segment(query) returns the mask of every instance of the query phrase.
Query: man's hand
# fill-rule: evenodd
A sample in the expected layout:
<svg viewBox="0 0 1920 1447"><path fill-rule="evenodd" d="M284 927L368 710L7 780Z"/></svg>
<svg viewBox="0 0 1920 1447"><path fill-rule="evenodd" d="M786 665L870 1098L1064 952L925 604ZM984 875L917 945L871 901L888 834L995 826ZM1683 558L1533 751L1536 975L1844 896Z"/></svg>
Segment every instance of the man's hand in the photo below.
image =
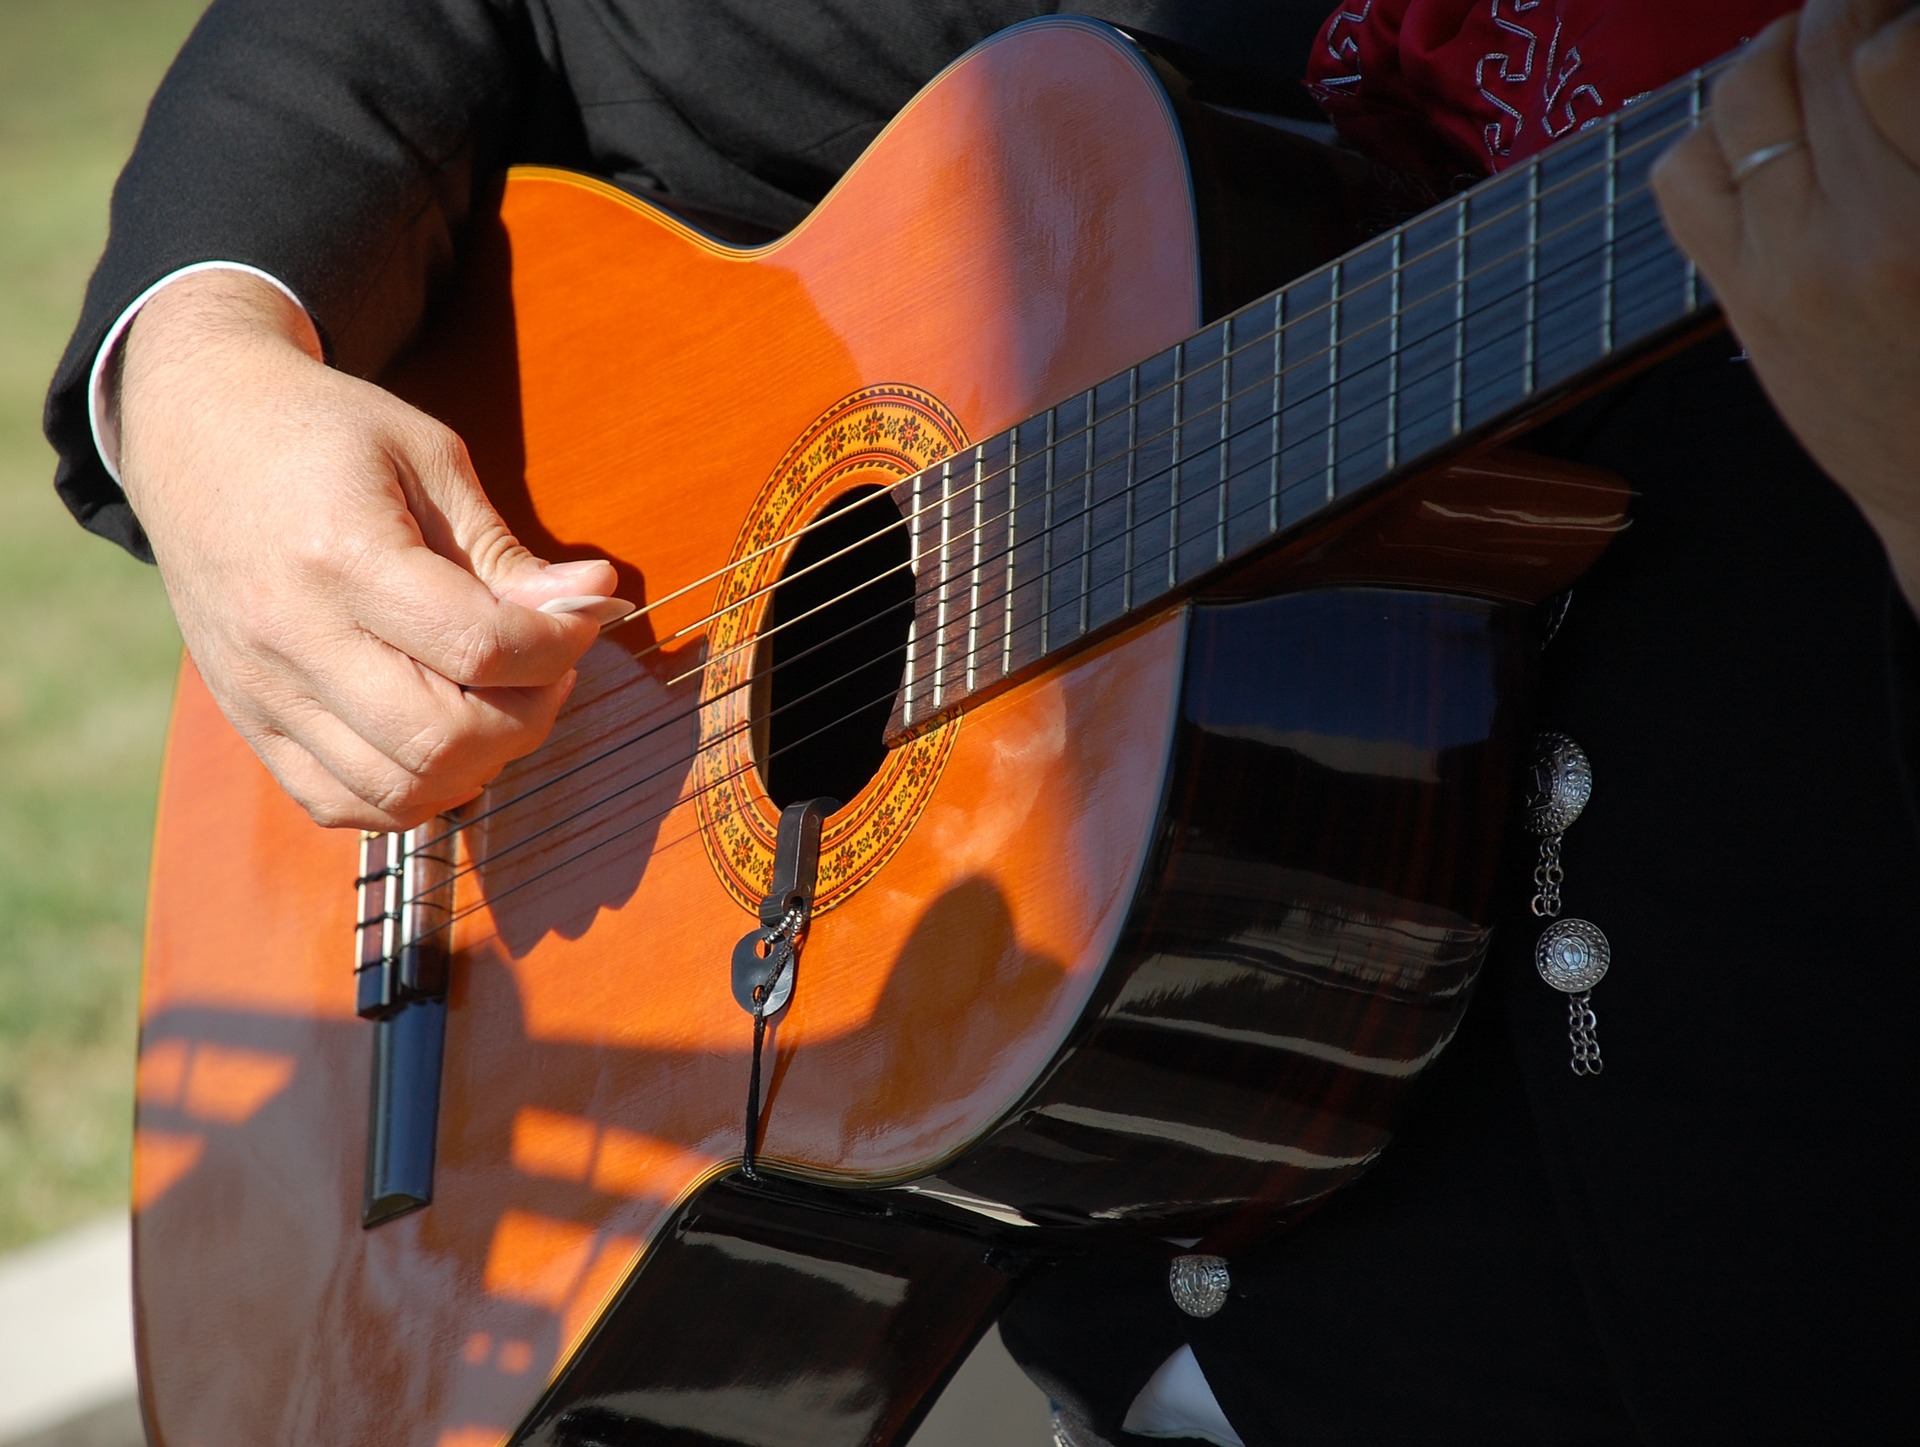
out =
<svg viewBox="0 0 1920 1447"><path fill-rule="evenodd" d="M144 308L126 338L118 400L125 489L152 545L190 653L217 702L290 795L321 824L388 830L410 827L476 796L507 762L539 746L574 682L573 667L605 623L632 610L610 595L616 574L601 560L548 566L520 546L486 500L457 435L379 388L325 367L308 317L267 284L239 272L206 272L174 282Z"/></svg>
<svg viewBox="0 0 1920 1447"><path fill-rule="evenodd" d="M1816 461L1849 493L1881 536L1908 600L1920 610L1920 16L1903 0L1812 0L1802 12L1769 26L1715 88L1707 121L1658 164L1653 181L1670 229L1711 283L1771 400Z"/></svg>

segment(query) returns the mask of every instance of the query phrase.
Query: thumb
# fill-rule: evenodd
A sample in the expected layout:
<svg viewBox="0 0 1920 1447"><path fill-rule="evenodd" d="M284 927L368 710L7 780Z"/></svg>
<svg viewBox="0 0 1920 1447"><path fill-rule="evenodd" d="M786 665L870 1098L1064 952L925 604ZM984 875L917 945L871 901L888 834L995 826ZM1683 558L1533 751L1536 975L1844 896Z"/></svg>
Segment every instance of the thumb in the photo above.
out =
<svg viewBox="0 0 1920 1447"><path fill-rule="evenodd" d="M412 449L411 465L400 469L408 480L407 499L428 548L465 567L499 599L549 613L586 611L603 623L631 609L595 609L586 600L610 598L617 586L617 574L609 562L596 559L550 565L521 544L485 494L463 441L451 430L419 414L426 434Z"/></svg>

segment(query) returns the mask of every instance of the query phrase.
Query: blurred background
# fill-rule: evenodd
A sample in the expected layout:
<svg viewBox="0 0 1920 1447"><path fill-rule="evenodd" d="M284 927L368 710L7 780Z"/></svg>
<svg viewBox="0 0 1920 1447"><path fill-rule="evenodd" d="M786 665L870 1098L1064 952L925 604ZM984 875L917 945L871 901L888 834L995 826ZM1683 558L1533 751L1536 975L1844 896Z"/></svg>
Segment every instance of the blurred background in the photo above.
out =
<svg viewBox="0 0 1920 1447"><path fill-rule="evenodd" d="M76 527L52 493L53 454L39 433L42 397L105 237L110 187L135 138L147 100L206 0L0 0L0 1447L139 1447L127 1322L125 1234L140 944L156 783L179 643L156 572ZM1047 1440L1041 1399L989 1337L916 1439L915 1447L990 1441L1013 1447Z"/></svg>
<svg viewBox="0 0 1920 1447"><path fill-rule="evenodd" d="M149 94L201 8L201 0L0 0L0 1444L17 1447L137 1447L126 1299L125 1221L140 941L157 770L179 643L155 572L74 527L50 489L53 458L38 429L42 395L106 233L108 190L135 136Z"/></svg>
<svg viewBox="0 0 1920 1447"><path fill-rule="evenodd" d="M0 1252L125 1205L139 946L157 768L179 643L155 572L74 526L51 490L53 454L39 433L42 397L106 233L108 192L159 77L201 8L201 0L0 0Z"/></svg>

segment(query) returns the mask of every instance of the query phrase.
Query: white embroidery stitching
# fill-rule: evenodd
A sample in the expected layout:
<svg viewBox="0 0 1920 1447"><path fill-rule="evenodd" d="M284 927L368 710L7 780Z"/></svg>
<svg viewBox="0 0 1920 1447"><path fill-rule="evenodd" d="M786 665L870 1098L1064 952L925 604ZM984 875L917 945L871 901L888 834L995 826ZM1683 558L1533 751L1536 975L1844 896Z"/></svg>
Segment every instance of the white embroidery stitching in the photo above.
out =
<svg viewBox="0 0 1920 1447"><path fill-rule="evenodd" d="M1325 77L1316 82L1314 89L1327 92L1342 91L1357 88L1361 82L1359 42L1354 35L1341 35L1343 29L1357 30L1369 17L1374 0L1364 0L1358 10L1344 9L1335 14L1327 28L1325 50L1334 62L1348 69L1348 73Z"/></svg>
<svg viewBox="0 0 1920 1447"><path fill-rule="evenodd" d="M1490 0L1490 17L1495 28L1525 42L1525 51L1516 70L1511 53L1497 51L1486 54L1475 64L1474 81L1479 95L1499 113L1482 127L1483 142L1490 157L1499 160L1509 156L1527 121L1522 110L1489 89L1489 68L1498 67L1492 79L1508 86L1522 86L1534 79L1539 33L1516 18L1537 10L1543 0ZM1550 140L1593 124L1607 109L1600 91L1590 82L1568 87L1584 62L1577 45L1560 52L1563 23L1556 17L1542 70L1540 122ZM1578 115L1575 104L1583 99L1592 102L1592 114Z"/></svg>
<svg viewBox="0 0 1920 1447"><path fill-rule="evenodd" d="M1547 70L1551 83L1543 92L1544 106L1540 122L1549 138L1557 138L1577 128L1583 129L1598 120L1605 109L1605 103L1598 88L1585 82L1566 93L1566 86L1583 63L1577 46L1567 48L1565 69L1556 74L1554 61L1561 34L1561 26L1557 21L1548 49ZM1584 95L1593 102L1595 112L1584 119L1576 117L1574 103ZM1554 112L1564 91L1566 95L1564 106L1564 123L1555 127Z"/></svg>

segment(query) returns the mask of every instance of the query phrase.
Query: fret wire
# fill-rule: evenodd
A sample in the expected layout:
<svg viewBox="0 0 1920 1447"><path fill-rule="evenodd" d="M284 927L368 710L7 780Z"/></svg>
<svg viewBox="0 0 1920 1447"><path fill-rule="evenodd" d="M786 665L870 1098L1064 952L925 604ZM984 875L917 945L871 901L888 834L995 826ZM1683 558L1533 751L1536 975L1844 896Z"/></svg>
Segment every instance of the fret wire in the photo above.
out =
<svg viewBox="0 0 1920 1447"><path fill-rule="evenodd" d="M1056 478L1056 445L1058 418L1056 407L1048 409L1043 515L1042 554L1040 585L1042 594L1039 615L1041 657L1051 651L1051 632L1053 573L1054 490Z"/></svg>
<svg viewBox="0 0 1920 1447"><path fill-rule="evenodd" d="M1706 70L1702 68L1693 72L1688 85L1688 129L1697 129L1701 119ZM1689 312L1700 306L1697 268L1691 258L1682 253L1684 262L1684 304Z"/></svg>
<svg viewBox="0 0 1920 1447"><path fill-rule="evenodd" d="M1385 468L1389 472L1398 466L1398 396L1400 361L1402 278L1399 269L1404 237L1396 231L1392 239L1390 262L1392 268L1389 298L1389 326L1387 350L1388 375L1386 385Z"/></svg>
<svg viewBox="0 0 1920 1447"><path fill-rule="evenodd" d="M1095 454L1094 393L1090 390L1085 394L1087 440L1085 444L1087 461L1083 484L1081 526L1082 535L1079 565L1078 635L1083 635L1089 630L1090 618L1091 569L1093 543L1092 534L1094 510L1095 469L1094 458Z"/></svg>
<svg viewBox="0 0 1920 1447"><path fill-rule="evenodd" d="M1135 517L1134 502L1137 466L1139 369L1137 365L1128 372L1128 434L1124 507L1123 564L1121 606L1122 613L1130 612L1133 604L1133 567L1134 563L1133 532Z"/></svg>
<svg viewBox="0 0 1920 1447"><path fill-rule="evenodd" d="M1605 149L1602 257L1603 276L1601 284L1601 348L1603 355L1614 350L1615 231L1617 196L1617 150L1618 128L1610 125L1605 131Z"/></svg>
<svg viewBox="0 0 1920 1447"><path fill-rule="evenodd" d="M394 834L386 845L387 869L382 888L382 896L385 908L382 926L382 942L383 958L397 961L401 950L400 924L404 903L402 886L406 852L404 834Z"/></svg>
<svg viewBox="0 0 1920 1447"><path fill-rule="evenodd" d="M973 509L971 563L969 570L969 609L964 677L966 690L970 693L976 688L976 657L978 645L978 624L980 608L981 549L984 530L983 497L984 443L974 450Z"/></svg>
<svg viewBox="0 0 1920 1447"><path fill-rule="evenodd" d="M1012 655L1016 580L1015 561L1019 539L1018 528L1018 504L1019 429L1015 427L1008 434L1009 461L1007 471L1007 538L1003 604L1003 630L1000 676L1004 678L1013 672Z"/></svg>
<svg viewBox="0 0 1920 1447"><path fill-rule="evenodd" d="M950 589L951 505L952 459L948 457L941 464L940 534L940 571L934 631L934 658L932 674L933 707L937 711L945 704L946 643Z"/></svg>
<svg viewBox="0 0 1920 1447"><path fill-rule="evenodd" d="M1274 324L1272 330L1269 365L1271 372L1269 435L1272 458L1269 468L1268 529L1270 534L1279 530L1281 516L1280 495L1283 401L1283 356L1282 341L1284 333L1280 304L1277 298L1274 303Z"/></svg>
<svg viewBox="0 0 1920 1447"><path fill-rule="evenodd" d="M1231 362L1233 330L1233 318L1229 317L1221 323L1220 357L1218 361L1220 402L1219 409L1218 475L1216 486L1215 562L1223 561L1227 555L1227 504L1231 401Z"/></svg>
<svg viewBox="0 0 1920 1447"><path fill-rule="evenodd" d="M1325 477L1326 498L1331 502L1337 495L1337 453L1338 431L1339 365L1340 356L1339 325L1342 304L1341 285L1343 266L1337 262L1331 269L1329 278L1330 298L1327 309L1328 329L1327 356L1327 405Z"/></svg>
<svg viewBox="0 0 1920 1447"><path fill-rule="evenodd" d="M902 722L912 723L917 692L919 609L917 603L909 612L907 652L908 662L903 683ZM925 554L922 546L924 509L923 502L923 471L914 474L911 480L913 508L911 523L909 554L913 575L917 578Z"/></svg>
<svg viewBox="0 0 1920 1447"><path fill-rule="evenodd" d="M1529 396L1535 391L1538 349L1537 317L1539 269L1539 170L1530 167L1528 178L1526 278L1524 308L1525 326L1523 350L1523 392Z"/></svg>
<svg viewBox="0 0 1920 1447"><path fill-rule="evenodd" d="M1185 390L1184 385L1185 346L1183 342L1175 345L1173 353L1170 438L1168 548L1168 588L1174 588L1178 582L1179 524L1181 503L1182 447Z"/></svg>
<svg viewBox="0 0 1920 1447"><path fill-rule="evenodd" d="M1464 412L1466 257L1466 211L1465 202L1455 202L1456 221L1454 304L1455 311L1453 376L1454 394L1450 431L1457 436L1464 428Z"/></svg>

